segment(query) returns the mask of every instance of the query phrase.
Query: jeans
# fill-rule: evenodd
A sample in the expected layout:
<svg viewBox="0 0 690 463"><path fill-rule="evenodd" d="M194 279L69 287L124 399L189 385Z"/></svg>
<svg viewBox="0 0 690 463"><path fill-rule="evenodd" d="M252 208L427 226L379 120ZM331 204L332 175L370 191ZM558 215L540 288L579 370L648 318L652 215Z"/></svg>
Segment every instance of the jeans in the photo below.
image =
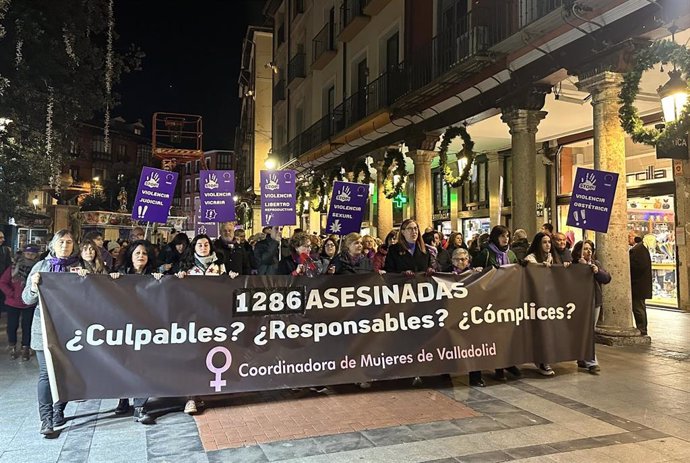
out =
<svg viewBox="0 0 690 463"><path fill-rule="evenodd" d="M68 402L53 402L52 394L50 388L49 378L45 359L45 355L43 351L35 351L39 366L39 375L37 387L37 391L39 410L39 414L41 421L48 420L52 422L53 414L54 409L65 411L64 410Z"/></svg>
<svg viewBox="0 0 690 463"><path fill-rule="evenodd" d="M645 299L632 299L632 308L635 321L637 327L643 335L647 335L647 317Z"/></svg>
<svg viewBox="0 0 690 463"><path fill-rule="evenodd" d="M21 321L22 336L21 341L21 346L29 346L31 339L31 328L35 308L30 308L20 309L9 306L5 306L8 313L7 331L8 341L9 345L17 345L17 332Z"/></svg>
<svg viewBox="0 0 690 463"><path fill-rule="evenodd" d="M596 327L597 322L599 318L599 315L601 310L601 306L598 306L594 308L593 317L593 326ZM589 368L589 367L598 365L596 354L594 354L594 356L593 360L588 360L580 361L584 363L585 368ZM596 344L593 339L594 346Z"/></svg>

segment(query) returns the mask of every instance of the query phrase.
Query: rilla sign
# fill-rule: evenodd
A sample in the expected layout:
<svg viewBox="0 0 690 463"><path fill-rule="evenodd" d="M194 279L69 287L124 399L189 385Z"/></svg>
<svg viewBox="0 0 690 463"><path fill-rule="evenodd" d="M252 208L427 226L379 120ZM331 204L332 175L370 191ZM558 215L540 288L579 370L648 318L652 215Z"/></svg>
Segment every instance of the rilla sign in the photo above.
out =
<svg viewBox="0 0 690 463"><path fill-rule="evenodd" d="M576 264L568 268L512 265L485 272L408 277L398 274L370 274L314 277L268 276L164 278L159 282L150 276L126 275L114 281L108 276L44 273L39 287L43 316L47 363L55 398L63 401L94 398L183 396L313 386L465 372L530 362L549 362L593 358L592 306L595 286L590 268ZM82 294L90 294L99 304L86 303Z"/></svg>

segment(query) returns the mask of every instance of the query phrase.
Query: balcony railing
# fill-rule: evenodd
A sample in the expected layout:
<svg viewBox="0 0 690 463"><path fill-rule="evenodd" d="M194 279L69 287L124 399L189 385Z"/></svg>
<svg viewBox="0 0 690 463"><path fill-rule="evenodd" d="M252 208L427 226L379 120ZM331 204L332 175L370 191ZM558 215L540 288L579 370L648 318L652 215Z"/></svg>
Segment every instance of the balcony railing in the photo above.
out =
<svg viewBox="0 0 690 463"><path fill-rule="evenodd" d="M324 26L316 35L312 41L312 68L320 70L324 68L325 66L335 55L334 24L328 21Z"/></svg>
<svg viewBox="0 0 690 463"><path fill-rule="evenodd" d="M112 162L113 158L112 153L97 151L92 151L92 161Z"/></svg>
<svg viewBox="0 0 690 463"><path fill-rule="evenodd" d="M289 62L288 67L288 85L294 80L298 78L302 78L306 77L305 66L305 53L301 52L296 54Z"/></svg>
<svg viewBox="0 0 690 463"><path fill-rule="evenodd" d="M344 0L341 5L340 10L340 31L339 40L346 42L352 39L356 34L360 32L369 21L371 18L364 13L365 0Z"/></svg>
<svg viewBox="0 0 690 463"><path fill-rule="evenodd" d="M285 100L285 81L284 79L280 79L273 88L273 105L275 105L278 101L282 101Z"/></svg>
<svg viewBox="0 0 690 463"><path fill-rule="evenodd" d="M561 6L563 0L509 0L495 8L476 7L448 28L442 31L427 44L412 53L409 59L392 68L352 95L328 114L291 140L288 144L275 150L282 164L298 157L382 109L392 106L399 108L411 102L417 104L436 93L426 91L438 83L439 91L475 73L484 66L491 47L511 36L527 25L526 21L533 22ZM423 92L417 91L424 88Z"/></svg>

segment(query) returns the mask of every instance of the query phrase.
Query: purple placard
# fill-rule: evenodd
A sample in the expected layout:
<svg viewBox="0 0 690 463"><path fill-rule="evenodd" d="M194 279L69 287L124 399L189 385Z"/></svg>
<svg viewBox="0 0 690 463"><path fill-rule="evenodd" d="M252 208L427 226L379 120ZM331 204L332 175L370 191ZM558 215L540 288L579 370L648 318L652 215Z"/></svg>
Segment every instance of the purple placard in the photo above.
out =
<svg viewBox="0 0 690 463"><path fill-rule="evenodd" d="M201 218L201 213L199 209L195 214L194 218L195 230L196 235L202 234L206 234L212 239L218 238L219 234L218 230L220 225L216 222L203 222Z"/></svg>
<svg viewBox="0 0 690 463"><path fill-rule="evenodd" d="M226 222L235 220L235 206L233 198L235 190L235 182L234 171L228 170L202 170L200 173L200 189L201 217L204 222Z"/></svg>
<svg viewBox="0 0 690 463"><path fill-rule="evenodd" d="M365 209L368 198L369 189L369 185L364 184L336 181L334 185L327 219L326 232L338 235L345 235L352 232L360 232Z"/></svg>
<svg viewBox="0 0 690 463"><path fill-rule="evenodd" d="M618 173L590 169L579 167L576 173L568 214L567 225L583 229L607 233L618 177Z"/></svg>
<svg viewBox="0 0 690 463"><path fill-rule="evenodd" d="M140 178L139 186L133 207L132 216L133 220L161 223L166 223L170 210L177 181L178 174L175 172L167 171L150 167L143 167Z"/></svg>
<svg viewBox="0 0 690 463"><path fill-rule="evenodd" d="M261 189L262 226L289 226L296 225L296 176L294 170L266 171L260 171Z"/></svg>

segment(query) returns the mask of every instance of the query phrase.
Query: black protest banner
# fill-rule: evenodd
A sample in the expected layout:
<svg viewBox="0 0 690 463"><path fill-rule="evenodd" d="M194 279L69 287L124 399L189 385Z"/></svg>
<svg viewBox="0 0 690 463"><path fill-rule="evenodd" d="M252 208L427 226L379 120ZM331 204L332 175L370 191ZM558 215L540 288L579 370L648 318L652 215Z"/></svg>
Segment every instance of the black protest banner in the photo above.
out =
<svg viewBox="0 0 690 463"><path fill-rule="evenodd" d="M108 276L43 273L39 291L43 310L44 336L53 392L61 400L100 398L199 395L357 382L490 369L528 362L553 362L593 357L593 281L590 267L575 265L571 267L508 266L481 274L469 272L462 275L440 274L433 277L372 274L316 277L264 276L163 278L160 282L149 276L124 276L114 281Z"/></svg>

